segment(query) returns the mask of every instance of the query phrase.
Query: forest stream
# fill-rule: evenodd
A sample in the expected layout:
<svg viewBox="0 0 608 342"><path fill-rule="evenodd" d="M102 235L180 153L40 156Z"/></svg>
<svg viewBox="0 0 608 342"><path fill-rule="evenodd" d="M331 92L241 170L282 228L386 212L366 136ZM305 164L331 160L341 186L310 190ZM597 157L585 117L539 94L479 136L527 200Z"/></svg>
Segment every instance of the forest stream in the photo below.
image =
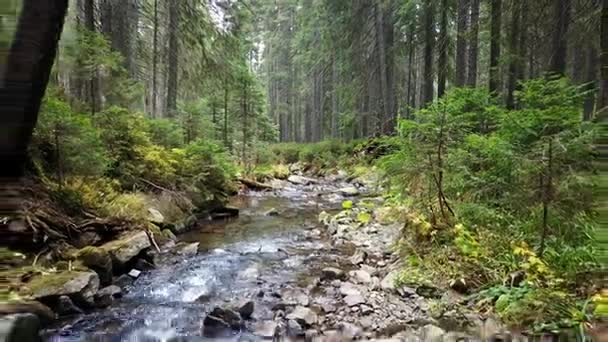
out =
<svg viewBox="0 0 608 342"><path fill-rule="evenodd" d="M383 232L370 232L379 238L361 237L371 242L367 245L356 242L356 235L350 243L332 241L318 220L320 211L337 212L345 198L339 189L347 184L322 182L306 186L290 184L286 187L272 192L251 192L232 198L232 204L240 209L240 217L219 222L201 222L196 230L180 236L181 241L198 244L198 254L190 257L170 257L160 262L157 268L141 275L110 308L68 318L45 332L49 341L99 341L252 340L267 339L280 335L310 339L322 332L328 338L328 331L351 339L393 334L405 329L405 324L426 318L426 303L414 293L394 294L387 294L378 277L396 257L382 241L388 241L386 234L396 233L390 226ZM237 329L211 326L205 318L214 308L235 308L253 301L254 309L250 318L240 322ZM359 245L365 252L355 251ZM363 230L359 234L371 233ZM361 269L355 265L361 262Z"/></svg>

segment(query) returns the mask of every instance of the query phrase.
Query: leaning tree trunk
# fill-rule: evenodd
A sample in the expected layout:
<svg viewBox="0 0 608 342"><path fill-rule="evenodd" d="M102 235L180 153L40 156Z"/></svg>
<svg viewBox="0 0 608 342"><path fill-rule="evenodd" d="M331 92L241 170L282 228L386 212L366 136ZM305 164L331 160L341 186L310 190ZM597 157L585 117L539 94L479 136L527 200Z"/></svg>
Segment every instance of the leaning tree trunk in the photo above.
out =
<svg viewBox="0 0 608 342"><path fill-rule="evenodd" d="M39 110L49 79L64 21L68 5L68 0L24 0L19 21L12 45L8 53L6 68L0 84L0 150L2 177L15 178L22 175L23 167L27 157L27 147L37 120Z"/></svg>

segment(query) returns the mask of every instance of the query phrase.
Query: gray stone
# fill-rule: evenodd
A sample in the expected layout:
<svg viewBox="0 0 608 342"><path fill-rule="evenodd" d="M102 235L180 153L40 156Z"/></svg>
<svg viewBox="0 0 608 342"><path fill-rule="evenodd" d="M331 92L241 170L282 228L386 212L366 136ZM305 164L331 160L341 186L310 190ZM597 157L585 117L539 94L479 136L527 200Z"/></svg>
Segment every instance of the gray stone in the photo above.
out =
<svg viewBox="0 0 608 342"><path fill-rule="evenodd" d="M291 313L287 315L286 319L292 319L305 326L310 326L317 323L318 319L316 313L310 309L302 306L297 306Z"/></svg>
<svg viewBox="0 0 608 342"><path fill-rule="evenodd" d="M73 272L66 271L59 273L51 274L39 277L34 280L36 284L33 294L33 299L42 299L50 297L68 296L80 305L90 306L94 306L94 296L99 287L99 276L94 272Z"/></svg>
<svg viewBox="0 0 608 342"><path fill-rule="evenodd" d="M339 280L343 280L345 277L345 272L340 269L333 267L327 267L322 270L321 280L334 280L338 279Z"/></svg>
<svg viewBox="0 0 608 342"><path fill-rule="evenodd" d="M129 234L109 243L103 245L101 248L109 252L112 258L114 265L115 266L120 269L140 253L151 246L149 238L145 231L141 231Z"/></svg>
<svg viewBox="0 0 608 342"><path fill-rule="evenodd" d="M60 315L68 315L79 314L83 313L83 311L75 305L69 297L64 295L59 297L57 303L56 308L56 312Z"/></svg>
<svg viewBox="0 0 608 342"><path fill-rule="evenodd" d="M350 323L343 322L339 324L339 331L341 332L342 336L348 340L352 340L360 338L362 336L363 330L359 327L355 325Z"/></svg>
<svg viewBox="0 0 608 342"><path fill-rule="evenodd" d="M366 302L364 298L364 297L359 294L350 294L352 295L348 295L344 298L344 302L350 307L362 304Z"/></svg>
<svg viewBox="0 0 608 342"><path fill-rule="evenodd" d="M396 288L395 283L396 278L398 277L400 272L398 270L394 270L390 272L381 280L380 287L384 290L388 292L394 292Z"/></svg>
<svg viewBox="0 0 608 342"><path fill-rule="evenodd" d="M133 278L125 274L123 274L115 279L113 283L113 284L118 286L122 288L124 288L131 285L133 282Z"/></svg>
<svg viewBox="0 0 608 342"><path fill-rule="evenodd" d="M331 284L332 287L336 287L336 288L340 287L342 283L341 280L337 279L336 279L332 281Z"/></svg>
<svg viewBox="0 0 608 342"><path fill-rule="evenodd" d="M360 191L355 187L353 186L349 186L347 187L341 188L336 191L341 194L343 196L352 197L360 195Z"/></svg>
<svg viewBox="0 0 608 342"><path fill-rule="evenodd" d="M122 297L122 291L120 287L115 285L111 285L98 291L95 297L95 302L97 306L103 308L111 305L115 298L119 298Z"/></svg>
<svg viewBox="0 0 608 342"><path fill-rule="evenodd" d="M203 322L204 327L203 332L206 337L215 337L227 335L230 333L231 327L229 324L220 318L211 315L207 315Z"/></svg>
<svg viewBox="0 0 608 342"><path fill-rule="evenodd" d="M339 290L341 295L343 296L356 295L361 295L361 293L357 286L353 284L348 282L343 282L345 283L342 283Z"/></svg>
<svg viewBox="0 0 608 342"><path fill-rule="evenodd" d="M186 257L192 257L198 254L199 244L199 242L194 242L196 243L191 243L184 246L180 248L177 252L177 254Z"/></svg>
<svg viewBox="0 0 608 342"><path fill-rule="evenodd" d="M315 184L316 182L316 180L302 176L296 175L290 175L287 179L290 183L298 185L306 185Z"/></svg>
<svg viewBox="0 0 608 342"><path fill-rule="evenodd" d="M350 271L349 274L350 278L356 283L361 284L367 284L371 283L372 280L370 274L365 271L361 270L357 270L353 271Z"/></svg>
<svg viewBox="0 0 608 342"><path fill-rule="evenodd" d="M304 335L304 331L301 325L295 320L292 319L287 321L287 332L290 337L300 337Z"/></svg>
<svg viewBox="0 0 608 342"><path fill-rule="evenodd" d="M134 267L135 269L144 271L148 271L154 269L155 269L155 265L149 262L144 259L138 259L135 264Z"/></svg>
<svg viewBox="0 0 608 342"><path fill-rule="evenodd" d="M365 262L367 258L367 252L364 251L360 249L356 251L350 259L350 262L355 265L359 265L365 263Z"/></svg>
<svg viewBox="0 0 608 342"><path fill-rule="evenodd" d="M264 216L277 216L279 215L279 211L276 208L272 208L268 210L264 213Z"/></svg>
<svg viewBox="0 0 608 342"><path fill-rule="evenodd" d="M7 342L40 342L41 340L39 335L40 327L40 320L36 315L29 313L22 313L20 314L16 314L0 317L0 341Z"/></svg>
<svg viewBox="0 0 608 342"><path fill-rule="evenodd" d="M232 310L218 307L215 307L212 311L208 316L210 316L218 318L229 325L231 328L239 330L242 325L242 320L240 314Z"/></svg>
<svg viewBox="0 0 608 342"><path fill-rule="evenodd" d="M434 342L438 342L442 341L445 331L442 329L436 326L431 324L426 324L422 329L422 336L425 341Z"/></svg>
<svg viewBox="0 0 608 342"><path fill-rule="evenodd" d="M254 335L261 337L265 339L273 339L278 329L278 323L274 321L263 321L256 323L256 324L254 328Z"/></svg>
<svg viewBox="0 0 608 342"><path fill-rule="evenodd" d="M133 269L128 272L128 274L129 276L135 279L136 279L140 276L142 272L141 271L136 269Z"/></svg>
<svg viewBox="0 0 608 342"><path fill-rule="evenodd" d="M240 315L243 319L250 319L253 314L255 305L253 301L249 300L248 300L239 304L238 309L238 311Z"/></svg>
<svg viewBox="0 0 608 342"><path fill-rule="evenodd" d="M282 304L286 306L309 306L310 302L310 297L302 291L298 289L288 289L281 293L282 300Z"/></svg>
<svg viewBox="0 0 608 342"><path fill-rule="evenodd" d="M169 229L163 229L161 233L165 238L172 241L176 241L177 239L177 238L173 232Z"/></svg>
<svg viewBox="0 0 608 342"><path fill-rule="evenodd" d="M154 208L148 208L148 220L153 223L157 224L161 224L164 223L165 219L161 212Z"/></svg>
<svg viewBox="0 0 608 342"><path fill-rule="evenodd" d="M408 298L413 296L416 295L416 290L413 288L407 286L403 286L396 289L396 290L399 295L405 298Z"/></svg>
<svg viewBox="0 0 608 342"><path fill-rule="evenodd" d="M35 314L39 318L41 323L44 325L48 324L52 322L56 319L56 315L50 308L43 304L37 301L21 301L17 302L9 302L11 303L3 302L5 303L0 302L0 316L6 316L18 314Z"/></svg>
<svg viewBox="0 0 608 342"><path fill-rule="evenodd" d="M374 312L374 309L371 307L367 305L361 305L361 313L364 315L368 315Z"/></svg>
<svg viewBox="0 0 608 342"><path fill-rule="evenodd" d="M305 335L304 340L306 342L311 342L315 340L319 335L318 331L314 329L310 329L305 331Z"/></svg>

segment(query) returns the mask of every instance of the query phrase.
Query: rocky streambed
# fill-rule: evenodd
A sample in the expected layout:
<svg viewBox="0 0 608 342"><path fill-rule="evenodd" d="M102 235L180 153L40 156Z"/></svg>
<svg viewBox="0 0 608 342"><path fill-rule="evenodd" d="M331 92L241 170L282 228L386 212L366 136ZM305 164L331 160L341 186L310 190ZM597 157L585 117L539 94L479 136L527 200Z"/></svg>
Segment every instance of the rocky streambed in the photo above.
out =
<svg viewBox="0 0 608 342"><path fill-rule="evenodd" d="M343 174L322 180L299 176L272 183L274 190L246 193L235 197L232 204L241 210L238 218L200 224L197 229L179 236L181 242L176 245L170 241L155 248L133 234L131 242L112 249L111 257L132 260L133 254L150 253L150 257L140 258L137 265L124 263L131 271L112 285L101 279L106 286L102 291L91 291L73 306L74 293L87 293L86 286L101 288L97 274L84 272L69 284L76 286L65 293L53 293L53 298L65 301L62 318L43 332L44 338L54 341L186 341L223 340L227 341L288 340L349 341L357 339L403 341L446 341L498 339L506 336L494 333L499 329L493 320L456 312L442 320L432 318L430 313L433 300L451 295L448 291L394 286L401 262L391 246L399 235L400 224L381 224L372 219L359 222L350 215L338 214L344 200L358 201L365 196L365 188L346 182ZM95 301L107 300L106 308L95 309ZM382 206L381 198L367 198L366 201Z"/></svg>

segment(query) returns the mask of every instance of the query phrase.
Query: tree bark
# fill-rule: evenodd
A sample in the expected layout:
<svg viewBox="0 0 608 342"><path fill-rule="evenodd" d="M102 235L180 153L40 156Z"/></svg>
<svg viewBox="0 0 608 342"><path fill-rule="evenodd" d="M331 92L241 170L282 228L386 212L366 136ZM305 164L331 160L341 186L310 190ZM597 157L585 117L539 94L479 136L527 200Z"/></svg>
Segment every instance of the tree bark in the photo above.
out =
<svg viewBox="0 0 608 342"><path fill-rule="evenodd" d="M157 117L157 96L158 98L157 89L157 82L158 74L157 76L158 56L158 27L159 23L158 8L158 0L154 0L153 5L153 32L152 71L152 83L151 116L153 117Z"/></svg>
<svg viewBox="0 0 608 342"><path fill-rule="evenodd" d="M469 0L458 0L457 34L456 51L456 71L455 84L458 88L464 86L466 81L466 73L467 67L466 63L467 49L467 44L466 35L468 23Z"/></svg>
<svg viewBox="0 0 608 342"><path fill-rule="evenodd" d="M552 46L552 56L549 71L556 74L565 75L567 52L567 35L570 18L571 0L554 0L554 6L556 22L553 33Z"/></svg>
<svg viewBox="0 0 608 342"><path fill-rule="evenodd" d="M489 92L499 95L501 86L500 71L500 65L499 67L501 46L500 41L501 25L502 9L502 0L491 0L491 26L490 59L489 82Z"/></svg>
<svg viewBox="0 0 608 342"><path fill-rule="evenodd" d="M590 43L587 52L587 62L586 83L586 89L588 93L584 101L583 120L588 121L592 120L593 115L593 111L595 102L596 93L597 67L597 51L592 43Z"/></svg>
<svg viewBox="0 0 608 342"><path fill-rule="evenodd" d="M179 46L178 37L179 21L180 23L179 14L179 2L171 2L169 5L169 32L168 71L167 94L167 117L175 117L177 110L177 98L178 76Z"/></svg>
<svg viewBox="0 0 608 342"><path fill-rule="evenodd" d="M602 4L601 21L601 40L600 44L601 48L601 78L599 102L596 116L605 115L608 113L608 0L603 0Z"/></svg>
<svg viewBox="0 0 608 342"><path fill-rule="evenodd" d="M425 53L424 57L423 92L422 100L425 105L433 101L434 94L433 81L433 60L434 42L435 38L434 33L434 7L433 0L426 0L425 3L424 25L425 37L425 45L424 49Z"/></svg>
<svg viewBox="0 0 608 342"><path fill-rule="evenodd" d="M479 23L479 16L480 0L471 0L471 13L470 17L469 38L468 60L468 64L467 85L472 87L476 87L477 72L478 52L479 54L478 47Z"/></svg>
<svg viewBox="0 0 608 342"><path fill-rule="evenodd" d="M438 93L437 95L439 99L444 95L446 87L448 67L448 62L447 64L448 56L448 13L449 9L447 0L442 0L441 5L441 15L440 28L439 47L438 70Z"/></svg>
<svg viewBox="0 0 608 342"><path fill-rule="evenodd" d="M508 109L512 109L515 107L514 94L517 82L518 68L520 63L519 59L518 42L520 35L519 31L521 11L521 5L518 1L513 3L514 7L512 13L512 18L511 22L509 47L510 59L508 76L506 105Z"/></svg>
<svg viewBox="0 0 608 342"><path fill-rule="evenodd" d="M1 175L8 178L16 178L21 176L23 172L23 167L27 158L27 147L37 120L39 110L49 79L64 21L68 5L68 0L24 0L19 20L12 44L8 53L5 70L0 83L0 154L2 168Z"/></svg>

